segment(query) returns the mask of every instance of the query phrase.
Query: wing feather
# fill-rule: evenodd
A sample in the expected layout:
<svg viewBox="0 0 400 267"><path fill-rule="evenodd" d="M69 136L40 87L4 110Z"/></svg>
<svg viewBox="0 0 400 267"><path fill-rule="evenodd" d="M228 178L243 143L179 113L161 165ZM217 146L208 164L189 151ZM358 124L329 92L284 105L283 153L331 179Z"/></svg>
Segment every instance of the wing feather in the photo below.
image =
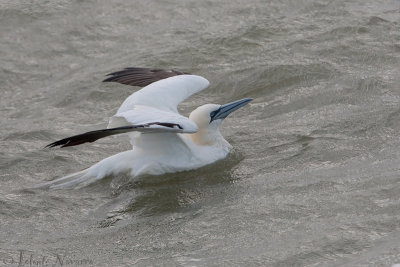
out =
<svg viewBox="0 0 400 267"><path fill-rule="evenodd" d="M65 147L74 146L89 142L93 142L99 139L109 136L114 135L121 134L134 131L145 132L179 132L183 129L179 124L158 122L149 123L140 125L132 125L113 128L92 131L77 135L65 138L52 143L46 146L46 148L50 148L58 146Z"/></svg>
<svg viewBox="0 0 400 267"><path fill-rule="evenodd" d="M131 67L108 74L109 77L102 82L117 82L123 84L135 86L143 86L144 88L134 93L125 100L118 111L118 113L131 109L136 105L145 105L157 108L163 110L171 111L177 113L177 105L192 95L208 87L210 82L201 76L193 75L188 73L175 70L169 70L145 68L134 67Z"/></svg>
<svg viewBox="0 0 400 267"><path fill-rule="evenodd" d="M140 105L136 105L131 109L123 112L119 112L110 118L108 128L113 128L134 125L143 125L150 124L154 122L158 122L167 123L174 125L180 125L180 133L193 133L197 132L198 128L196 124L192 121L186 117L176 113L165 111L160 110L155 108Z"/></svg>
<svg viewBox="0 0 400 267"><path fill-rule="evenodd" d="M108 74L109 78L102 81L105 82L116 82L127 85L144 87L154 82L165 79L171 77L179 75L190 74L184 72L173 70L154 69L148 68L129 67L124 69L125 70L115 72Z"/></svg>
<svg viewBox="0 0 400 267"><path fill-rule="evenodd" d="M141 68L127 68L123 70L115 72L109 74L110 77L104 80L104 82L117 82L130 85L145 87L129 96L122 104L115 115L111 118L107 129L98 130L85 133L62 139L46 146L51 147L59 146L64 147L73 146L89 142L93 142L99 139L112 135L120 134L135 131L147 133L154 132L193 133L198 130L196 123L178 113L177 108L178 104L187 98L209 86L209 81L203 77L173 70L168 70Z"/></svg>
<svg viewBox="0 0 400 267"><path fill-rule="evenodd" d="M209 85L209 81L201 76L185 74L171 77L151 83L151 84L132 94L123 102L117 113L123 112L131 109L138 105L144 105L166 111L177 113L177 108L178 104L194 94L208 87Z"/></svg>

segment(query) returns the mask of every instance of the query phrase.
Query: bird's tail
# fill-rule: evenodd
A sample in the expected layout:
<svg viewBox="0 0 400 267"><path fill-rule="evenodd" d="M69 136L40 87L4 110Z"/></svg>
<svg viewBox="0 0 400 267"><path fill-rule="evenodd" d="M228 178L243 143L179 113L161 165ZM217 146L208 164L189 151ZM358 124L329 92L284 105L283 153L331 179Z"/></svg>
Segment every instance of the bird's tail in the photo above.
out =
<svg viewBox="0 0 400 267"><path fill-rule="evenodd" d="M89 169L85 169L85 170L79 172L73 173L63 177L48 182L42 183L34 187L36 188L40 188L61 189L69 189L80 188L84 187L101 179L103 177L94 176L90 174Z"/></svg>

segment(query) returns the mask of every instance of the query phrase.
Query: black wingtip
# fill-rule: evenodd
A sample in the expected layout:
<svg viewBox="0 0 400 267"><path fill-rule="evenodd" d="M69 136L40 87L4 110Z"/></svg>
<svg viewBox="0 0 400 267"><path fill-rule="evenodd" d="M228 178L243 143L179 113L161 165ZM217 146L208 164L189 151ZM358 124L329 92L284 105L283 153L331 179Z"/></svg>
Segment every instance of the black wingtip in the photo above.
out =
<svg viewBox="0 0 400 267"><path fill-rule="evenodd" d="M174 128L176 127L182 130L183 128L181 125L173 123L165 122L150 122L150 123L135 125L125 126L114 128L104 129L92 131L62 139L47 145L45 148L51 148L61 146L61 148L66 147L74 146L86 143L91 143L97 140L108 136L113 135L124 133L132 131L138 128L148 128L151 130L150 126L154 125L165 126L163 127Z"/></svg>
<svg viewBox="0 0 400 267"><path fill-rule="evenodd" d="M155 69L149 68L131 67L127 67L122 70L114 72L107 74L107 78L102 81L105 82L115 82L127 85L135 86L144 87L154 82L171 77L179 75L189 74L189 73L173 70Z"/></svg>
<svg viewBox="0 0 400 267"><path fill-rule="evenodd" d="M100 130L88 132L86 133L73 136L62 139L47 145L45 148L51 148L59 146L62 148L67 147L74 146L89 142L93 142L105 136L107 136L106 131L107 133L107 129L103 130Z"/></svg>
<svg viewBox="0 0 400 267"><path fill-rule="evenodd" d="M113 82L114 76L110 76L112 77L109 77L103 80L102 82ZM111 75L113 74L107 74L107 76Z"/></svg>
<svg viewBox="0 0 400 267"><path fill-rule="evenodd" d="M45 148L53 148L59 146L62 148L65 147L77 145L79 144L71 144L71 138L64 138L66 139L59 140L50 144L46 145Z"/></svg>

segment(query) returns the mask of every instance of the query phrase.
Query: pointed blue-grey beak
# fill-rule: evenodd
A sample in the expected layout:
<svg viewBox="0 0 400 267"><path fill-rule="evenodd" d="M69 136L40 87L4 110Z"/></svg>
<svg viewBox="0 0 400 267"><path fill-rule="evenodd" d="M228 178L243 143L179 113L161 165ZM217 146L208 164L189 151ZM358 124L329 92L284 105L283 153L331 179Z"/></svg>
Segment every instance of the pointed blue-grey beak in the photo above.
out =
<svg viewBox="0 0 400 267"><path fill-rule="evenodd" d="M223 119L227 117L229 114L243 106L244 106L248 103L254 99L249 98L245 98L240 100L239 100L226 104L220 106L220 108L210 113L210 117L211 117L210 123L215 120L219 119Z"/></svg>

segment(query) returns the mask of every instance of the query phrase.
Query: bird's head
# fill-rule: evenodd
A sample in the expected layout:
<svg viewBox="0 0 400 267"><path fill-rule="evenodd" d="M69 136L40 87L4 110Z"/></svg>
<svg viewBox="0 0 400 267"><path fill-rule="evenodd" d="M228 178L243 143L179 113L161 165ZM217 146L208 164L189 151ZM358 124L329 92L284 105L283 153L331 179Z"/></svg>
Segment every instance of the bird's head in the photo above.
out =
<svg viewBox="0 0 400 267"><path fill-rule="evenodd" d="M214 133L219 134L218 129L223 119L225 119L229 114L250 102L253 99L249 98L245 98L226 104L222 105L214 104L207 104L199 107L192 111L189 118L197 124L199 131L193 136L194 138L202 136L199 140L193 140L200 144L209 144L209 138L213 139Z"/></svg>

